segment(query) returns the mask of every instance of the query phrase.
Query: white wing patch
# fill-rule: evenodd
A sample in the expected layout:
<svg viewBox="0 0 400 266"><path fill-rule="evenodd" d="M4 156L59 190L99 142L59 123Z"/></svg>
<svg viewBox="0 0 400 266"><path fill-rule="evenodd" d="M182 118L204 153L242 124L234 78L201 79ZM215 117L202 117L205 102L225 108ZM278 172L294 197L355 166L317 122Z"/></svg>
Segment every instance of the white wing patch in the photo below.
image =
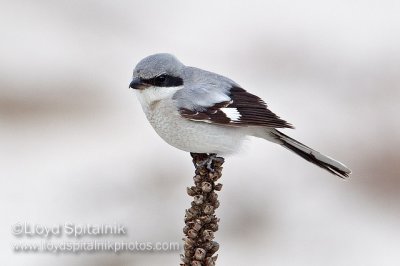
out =
<svg viewBox="0 0 400 266"><path fill-rule="evenodd" d="M241 117L241 115L237 108L220 108L220 109L227 117L233 121L239 121L239 120Z"/></svg>

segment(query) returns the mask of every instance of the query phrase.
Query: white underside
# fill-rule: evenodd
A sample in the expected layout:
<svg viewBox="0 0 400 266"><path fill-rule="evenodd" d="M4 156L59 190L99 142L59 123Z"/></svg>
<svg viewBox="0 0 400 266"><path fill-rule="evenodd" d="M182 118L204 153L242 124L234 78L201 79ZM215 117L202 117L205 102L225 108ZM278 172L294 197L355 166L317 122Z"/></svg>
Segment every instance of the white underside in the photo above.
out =
<svg viewBox="0 0 400 266"><path fill-rule="evenodd" d="M137 91L137 96L150 123L160 137L169 144L183 151L199 153L216 153L222 155L234 153L239 150L243 142L248 135L253 135L250 131L255 129L215 125L199 121L192 121L180 116L172 100L172 95L182 87L176 87L174 88L148 88L141 91ZM231 115L234 116L233 112Z"/></svg>

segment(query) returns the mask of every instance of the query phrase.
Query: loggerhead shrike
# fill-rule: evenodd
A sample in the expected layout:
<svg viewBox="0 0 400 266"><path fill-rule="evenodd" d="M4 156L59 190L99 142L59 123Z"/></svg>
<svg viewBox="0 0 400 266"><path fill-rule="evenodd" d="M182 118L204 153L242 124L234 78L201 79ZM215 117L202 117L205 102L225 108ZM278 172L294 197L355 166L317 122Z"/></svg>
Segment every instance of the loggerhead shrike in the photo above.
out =
<svg viewBox="0 0 400 266"><path fill-rule="evenodd" d="M138 98L149 122L161 138L169 144L181 150L194 153L209 153L222 155L236 152L247 135L257 137L279 144L295 153L310 162L342 178L348 177L351 172L345 165L312 149L280 132L275 128L294 128L291 124L282 119L268 109L266 103L260 98L248 92L235 82L223 76L193 67L186 66L171 54L160 53L146 57L138 63L133 72L133 78L129 87L135 89Z"/></svg>

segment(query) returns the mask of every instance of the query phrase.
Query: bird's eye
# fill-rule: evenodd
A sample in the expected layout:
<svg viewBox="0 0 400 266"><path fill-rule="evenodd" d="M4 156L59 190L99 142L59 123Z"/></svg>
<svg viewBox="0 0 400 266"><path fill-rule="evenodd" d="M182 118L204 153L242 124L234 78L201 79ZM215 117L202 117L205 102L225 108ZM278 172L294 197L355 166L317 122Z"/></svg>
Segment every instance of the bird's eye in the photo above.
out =
<svg viewBox="0 0 400 266"><path fill-rule="evenodd" d="M160 84L165 82L166 78L166 75L164 74L162 75L161 75L157 77L156 78L156 82Z"/></svg>

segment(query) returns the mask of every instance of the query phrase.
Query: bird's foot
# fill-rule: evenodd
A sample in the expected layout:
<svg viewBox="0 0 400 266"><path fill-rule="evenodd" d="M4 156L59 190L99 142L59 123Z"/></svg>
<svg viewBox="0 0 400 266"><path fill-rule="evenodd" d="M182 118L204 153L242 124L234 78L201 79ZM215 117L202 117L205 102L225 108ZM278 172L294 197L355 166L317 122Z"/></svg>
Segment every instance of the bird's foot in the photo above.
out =
<svg viewBox="0 0 400 266"><path fill-rule="evenodd" d="M214 172L215 171L213 165L214 162L218 162L222 164L224 161L224 159L220 157L217 157L217 154L213 153L209 153L211 154L202 154L200 155L203 155L204 159L198 162L199 163L194 162L195 167L203 167L205 166L210 172ZM196 158L200 154L192 153L191 154L193 158Z"/></svg>

